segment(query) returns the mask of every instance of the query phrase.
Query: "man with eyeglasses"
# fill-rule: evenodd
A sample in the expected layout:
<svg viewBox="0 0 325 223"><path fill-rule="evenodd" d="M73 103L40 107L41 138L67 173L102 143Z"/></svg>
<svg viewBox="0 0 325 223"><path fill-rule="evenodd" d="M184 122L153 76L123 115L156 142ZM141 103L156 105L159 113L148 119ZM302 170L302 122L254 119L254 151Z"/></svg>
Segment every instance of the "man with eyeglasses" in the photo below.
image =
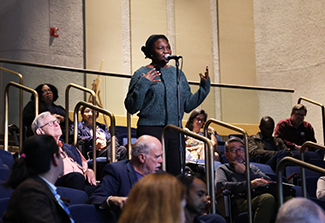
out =
<svg viewBox="0 0 325 223"><path fill-rule="evenodd" d="M316 143L315 135L314 130L311 124L303 120L307 113L307 108L301 104L296 104L292 109L290 118L284 119L279 122L276 127L274 134L276 137L280 137L286 145L291 150L300 150L302 144L307 141L311 141ZM308 149L312 151L316 149L312 148Z"/></svg>
<svg viewBox="0 0 325 223"><path fill-rule="evenodd" d="M227 188L234 194L235 202L235 214L238 214L247 211L246 186L245 152L244 145L243 141L237 137L234 137L225 142L225 154L230 163L220 165L217 169L216 173L215 182L217 189L223 188ZM252 198L252 210L255 212L254 217L254 223L267 223L271 221L271 218L276 206L274 197L268 193L263 194L259 195ZM269 183L271 179L266 175L259 170L256 166L250 165L251 188L253 188Z"/></svg>
<svg viewBox="0 0 325 223"><path fill-rule="evenodd" d="M87 161L76 147L65 143L59 140L62 134L59 120L49 112L43 112L37 116L34 120L32 124L32 129L34 134L41 135L51 135L56 141L60 149L60 154L63 159L64 169L64 174L56 182L55 186L62 186L76 189L83 190L89 194L95 189L96 182L96 178L93 170L89 169L88 166Z"/></svg>

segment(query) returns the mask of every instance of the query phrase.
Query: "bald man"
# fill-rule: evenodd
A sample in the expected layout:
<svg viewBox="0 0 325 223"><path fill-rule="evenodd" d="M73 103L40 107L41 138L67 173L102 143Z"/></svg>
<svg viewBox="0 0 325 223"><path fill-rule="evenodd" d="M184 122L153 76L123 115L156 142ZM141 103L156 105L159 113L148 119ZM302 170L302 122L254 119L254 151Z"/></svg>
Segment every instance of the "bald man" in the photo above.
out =
<svg viewBox="0 0 325 223"><path fill-rule="evenodd" d="M261 120L259 125L260 131L255 135L251 135L249 138L249 150L250 156L253 160L255 162L266 164L270 165L274 171L277 164L283 157L287 156L291 156L292 154L281 139L281 138L277 137L273 137L273 133L275 124L273 119L269 116L264 116Z"/></svg>
<svg viewBox="0 0 325 223"><path fill-rule="evenodd" d="M145 175L156 172L160 167L163 161L162 156L162 146L159 140L152 136L144 135L139 137L132 147L131 158L130 160L119 161L114 163L110 163L106 165L103 171L104 176L100 184L97 189L90 198L91 203L103 209L110 208L117 212L122 209L127 199L127 197L133 185Z"/></svg>

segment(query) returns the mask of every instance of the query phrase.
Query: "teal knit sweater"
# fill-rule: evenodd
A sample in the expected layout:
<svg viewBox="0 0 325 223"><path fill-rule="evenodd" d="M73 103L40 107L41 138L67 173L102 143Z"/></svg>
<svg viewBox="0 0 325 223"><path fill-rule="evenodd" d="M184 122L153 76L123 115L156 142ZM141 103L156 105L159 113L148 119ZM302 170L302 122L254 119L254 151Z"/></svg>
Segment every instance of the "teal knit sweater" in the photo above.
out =
<svg viewBox="0 0 325 223"><path fill-rule="evenodd" d="M142 75L153 69L143 66L136 71L132 77L129 86L129 90L124 102L126 108L129 113L133 114L140 111L138 114L139 118L137 125L142 126L146 125L153 126L163 126L170 124L178 126L177 86L176 68L173 66L161 69L161 76L156 78L162 81L153 83ZM196 93L192 94L188 83L184 73L180 70L180 101L181 117L183 119L184 111L188 113L201 104L209 93L210 89L210 79L206 81L201 79L200 87Z"/></svg>

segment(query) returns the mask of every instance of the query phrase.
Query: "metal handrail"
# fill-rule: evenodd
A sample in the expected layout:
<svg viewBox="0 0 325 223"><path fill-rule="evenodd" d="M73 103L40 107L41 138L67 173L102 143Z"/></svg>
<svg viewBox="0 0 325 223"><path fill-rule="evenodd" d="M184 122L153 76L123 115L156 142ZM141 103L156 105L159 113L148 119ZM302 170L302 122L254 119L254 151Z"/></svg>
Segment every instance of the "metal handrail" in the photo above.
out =
<svg viewBox="0 0 325 223"><path fill-rule="evenodd" d="M60 70L76 72L83 73L94 74L106 76L109 76L125 78L130 78L133 76L129 74L121 74L111 73L95 70L83 69L64 66L51 65L47 64L35 63L19 61L12 60L0 58L0 63L16 64L21 65L38 67L43 68ZM239 89L256 90L271 91L284 92L293 93L295 89L281 88L263 87L244 85L221 84L219 83L211 83L211 86L215 87L228 88L235 88ZM189 84L195 85L199 85L200 83L201 82L193 81L189 81Z"/></svg>
<svg viewBox="0 0 325 223"><path fill-rule="evenodd" d="M325 112L324 105L320 103L310 99L304 97L300 97L298 100L298 104L300 104L302 100L309 102L320 107L321 107L322 114L322 118L323 132L323 140L325 144L325 121L324 116L325 118Z"/></svg>
<svg viewBox="0 0 325 223"><path fill-rule="evenodd" d="M84 87L73 83L71 83L66 87L65 94L65 130L65 142L68 143L69 141L69 91L71 87L73 87L82 91L87 92L91 94L93 98L93 103L95 106L96 100L96 95L94 91L90 89ZM93 119L95 116L96 115L93 115Z"/></svg>
<svg viewBox="0 0 325 223"><path fill-rule="evenodd" d="M300 151L300 158L303 162L304 160L304 154L305 150L309 147L314 147L323 150L325 150L325 147L316 143L309 141L307 141L301 146ZM305 169L301 167L301 175L303 180L302 181L302 192L303 196L307 197L307 192L306 188L307 188L305 179L306 179Z"/></svg>
<svg viewBox="0 0 325 223"><path fill-rule="evenodd" d="M35 90L20 84L11 81L6 85L5 92L5 109L4 120L5 118L4 125L4 150L7 151L8 151L8 111L9 100L8 102L9 97L8 93L11 86L18 88L21 90L24 90L33 93L35 98L35 117L38 116L39 98L38 94ZM22 123L23 114L22 111L22 106L20 106L19 110L19 122ZM22 138L20 137L21 140L19 145L19 149L21 152L22 144ZM20 103L22 103L22 98L20 98ZM20 131L21 137L22 135L22 131Z"/></svg>
<svg viewBox="0 0 325 223"><path fill-rule="evenodd" d="M205 136L209 135L208 134L208 128L211 123L214 123L226 128L242 133L244 137L245 151L246 161L245 165L246 169L246 176L247 194L247 204L248 216L248 220L250 223L253 222L252 219L252 209L251 190L250 170L249 152L248 147L248 137L247 132L243 129L225 122L218 120L210 118L211 119L207 120L203 128Z"/></svg>
<svg viewBox="0 0 325 223"><path fill-rule="evenodd" d="M111 161L115 163L116 155L116 123L114 114L107 110L99 107L95 105L82 101L81 101L76 104L74 111L74 142L75 146L77 144L78 132L78 112L80 107L83 106L91 108L93 111L93 120L92 127L93 131L93 169L96 175L97 167L96 155L97 157L96 150L96 140L95 141L94 139L96 139L96 120L94 113L94 111L96 111L106 115L109 116L111 127L110 125L111 141ZM107 153L107 158L109 155L107 151Z"/></svg>
<svg viewBox="0 0 325 223"><path fill-rule="evenodd" d="M301 168L305 168L311 170L320 174L325 175L325 169L319 167L294 158L290 157L287 156L282 159L281 160L278 164L276 170L277 179L278 193L278 205L280 208L283 204L283 189L282 185L283 179L282 181L283 175L283 171L285 167L288 163L291 163L301 167ZM306 184L302 184L302 190L305 191L306 191ZM302 182L306 181L305 177L302 177ZM305 193L303 195L306 199L307 194Z"/></svg>
<svg viewBox="0 0 325 223"><path fill-rule="evenodd" d="M173 125L168 125L164 127L162 134L162 139L163 153L165 156L165 141L164 137L167 131L171 129L174 130L179 133L182 133L191 137L199 140L205 142L205 160L206 166L208 195L209 195L212 201L211 204L211 213L215 213L216 209L215 204L215 198L214 177L214 168L213 149L213 145L211 141L207 138L197 134ZM162 168L165 172L166 168L166 157L164 157L163 162Z"/></svg>
<svg viewBox="0 0 325 223"><path fill-rule="evenodd" d="M131 115L128 111L127 113L127 150L128 158L131 159Z"/></svg>
<svg viewBox="0 0 325 223"><path fill-rule="evenodd" d="M17 75L19 78L19 84L23 85L23 78L22 74L19 73L8 69L0 66L0 70L1 69L10 73ZM22 117L23 115L23 92L24 91L20 90L19 103L19 117ZM21 150L22 147L21 146L23 139L23 123L21 120L19 123L19 149Z"/></svg>

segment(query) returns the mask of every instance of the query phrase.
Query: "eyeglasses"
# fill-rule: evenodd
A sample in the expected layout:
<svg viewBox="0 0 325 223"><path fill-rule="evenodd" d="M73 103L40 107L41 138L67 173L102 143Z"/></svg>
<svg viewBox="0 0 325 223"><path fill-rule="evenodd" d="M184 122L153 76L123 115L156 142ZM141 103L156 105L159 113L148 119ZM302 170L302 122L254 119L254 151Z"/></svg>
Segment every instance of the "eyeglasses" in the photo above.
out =
<svg viewBox="0 0 325 223"><path fill-rule="evenodd" d="M41 91L43 94L48 92L52 92L52 90L50 89L46 89Z"/></svg>
<svg viewBox="0 0 325 223"><path fill-rule="evenodd" d="M303 114L296 112L293 114L300 117L305 117L306 115L307 114Z"/></svg>
<svg viewBox="0 0 325 223"><path fill-rule="evenodd" d="M236 153L238 151L240 153L242 153L246 150L243 148L231 148L229 151L232 153Z"/></svg>
<svg viewBox="0 0 325 223"><path fill-rule="evenodd" d="M46 126L46 125L53 126L56 124L58 124L59 126L60 122L60 121L56 119L57 120L51 121L38 128L42 128Z"/></svg>
<svg viewBox="0 0 325 223"><path fill-rule="evenodd" d="M196 119L199 123L201 121L203 124L205 121L205 120L198 117L196 117Z"/></svg>

